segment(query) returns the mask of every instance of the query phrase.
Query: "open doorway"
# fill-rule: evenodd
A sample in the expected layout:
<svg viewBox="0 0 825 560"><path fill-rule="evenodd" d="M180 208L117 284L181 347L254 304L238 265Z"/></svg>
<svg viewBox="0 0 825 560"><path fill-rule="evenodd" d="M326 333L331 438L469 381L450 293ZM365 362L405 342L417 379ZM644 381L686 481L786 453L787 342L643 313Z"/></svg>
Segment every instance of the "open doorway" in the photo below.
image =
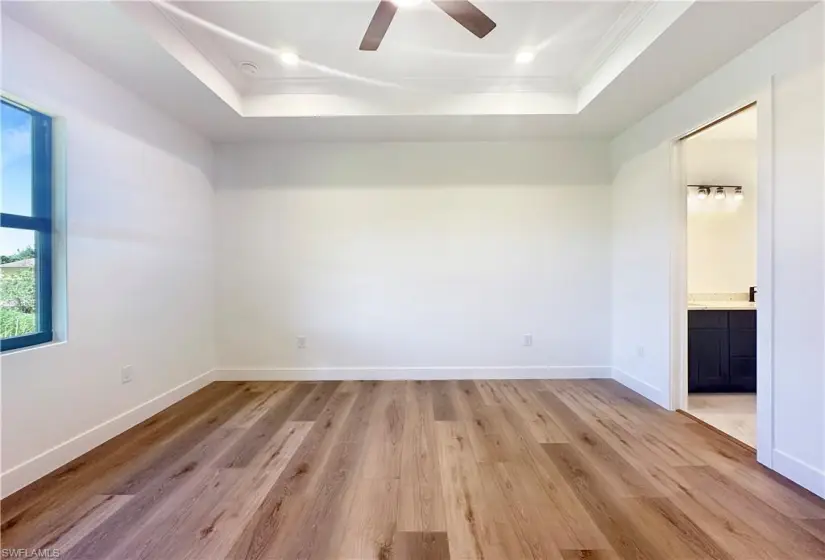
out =
<svg viewBox="0 0 825 560"><path fill-rule="evenodd" d="M686 247L687 323L684 337L686 365L682 369L684 393L680 408L688 414L754 450L757 444L757 203L758 149L756 104L751 104L681 139L680 152L681 171L687 201L685 243Z"/></svg>

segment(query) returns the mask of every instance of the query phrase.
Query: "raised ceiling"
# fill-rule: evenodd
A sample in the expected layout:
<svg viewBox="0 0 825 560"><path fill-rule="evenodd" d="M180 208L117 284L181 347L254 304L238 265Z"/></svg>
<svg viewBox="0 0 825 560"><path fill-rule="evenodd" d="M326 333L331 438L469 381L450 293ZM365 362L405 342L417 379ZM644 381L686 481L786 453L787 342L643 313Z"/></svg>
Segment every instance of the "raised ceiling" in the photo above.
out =
<svg viewBox="0 0 825 560"><path fill-rule="evenodd" d="M263 93L327 93L365 83L331 74L306 63L287 67L277 58L201 24L206 21L258 44L293 51L306 60L355 76L383 82L406 89L441 92L510 91L573 91L580 87L601 60L616 48L624 34L637 24L652 4L641 2L502 2L480 0L477 5L499 25L481 41L444 14L432 2L424 1L413 7L399 10L377 52L359 52L358 46L378 2L373 0L325 2L253 2L242 6L235 2L182 2L174 5L199 19L188 19L180 13L167 12L183 33L239 91ZM515 64L514 55L524 48L537 53L532 64ZM252 77L238 70L243 61L255 62L260 71Z"/></svg>
<svg viewBox="0 0 825 560"><path fill-rule="evenodd" d="M159 0L143 2L2 2L4 12L212 139L232 141L255 138L294 139L501 139L563 136L608 138L615 135L809 7L809 2L600 1L586 2L478 0L477 5L498 24L485 39L476 38L426 0L414 8L399 10L378 52L357 50L378 0L312 1L201 1L166 3ZM515 64L515 54L525 48L537 53L531 64ZM299 53L302 62L293 66L283 64L277 54L287 51ZM259 70L252 76L239 71L241 62L253 62Z"/></svg>

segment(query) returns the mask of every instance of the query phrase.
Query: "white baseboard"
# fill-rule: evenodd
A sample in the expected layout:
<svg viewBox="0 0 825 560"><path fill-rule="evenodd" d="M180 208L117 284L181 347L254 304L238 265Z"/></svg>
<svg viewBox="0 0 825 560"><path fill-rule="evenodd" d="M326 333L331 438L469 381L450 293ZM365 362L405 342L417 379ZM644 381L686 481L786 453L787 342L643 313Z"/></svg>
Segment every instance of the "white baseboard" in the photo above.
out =
<svg viewBox="0 0 825 560"><path fill-rule="evenodd" d="M664 408L668 408L669 400L666 393L659 389L615 367L612 370L612 378L622 384L656 404Z"/></svg>
<svg viewBox="0 0 825 560"><path fill-rule="evenodd" d="M26 461L11 468L0 474L0 496L4 498L18 490L143 421L214 381L214 370L210 370L139 405L88 430Z"/></svg>
<svg viewBox="0 0 825 560"><path fill-rule="evenodd" d="M825 498L825 472L814 467L779 450L775 449L773 455L773 469L780 474L821 497Z"/></svg>
<svg viewBox="0 0 825 560"><path fill-rule="evenodd" d="M383 368L367 367L295 368L274 367L268 368L226 367L215 369L215 379L227 381L256 381L279 380L299 381L348 380L442 380L465 379L598 379L611 377L611 369L606 366L530 366L482 367L462 366L460 367L387 367Z"/></svg>

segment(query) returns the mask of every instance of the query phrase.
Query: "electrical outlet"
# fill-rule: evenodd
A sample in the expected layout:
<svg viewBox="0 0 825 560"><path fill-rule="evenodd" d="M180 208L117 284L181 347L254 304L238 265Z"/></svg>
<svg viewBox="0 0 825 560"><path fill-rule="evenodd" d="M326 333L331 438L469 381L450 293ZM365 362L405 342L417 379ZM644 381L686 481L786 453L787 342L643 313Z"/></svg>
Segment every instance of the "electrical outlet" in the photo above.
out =
<svg viewBox="0 0 825 560"><path fill-rule="evenodd" d="M533 335L531 334L525 334L523 338L523 346L528 347L532 347L533 343Z"/></svg>
<svg viewBox="0 0 825 560"><path fill-rule="evenodd" d="M297 339L297 348L300 349L305 349L307 344L306 337L304 336L298 336Z"/></svg>
<svg viewBox="0 0 825 560"><path fill-rule="evenodd" d="M122 367L121 374L121 380L122 384L126 384L132 382L133 378L133 366L129 365Z"/></svg>

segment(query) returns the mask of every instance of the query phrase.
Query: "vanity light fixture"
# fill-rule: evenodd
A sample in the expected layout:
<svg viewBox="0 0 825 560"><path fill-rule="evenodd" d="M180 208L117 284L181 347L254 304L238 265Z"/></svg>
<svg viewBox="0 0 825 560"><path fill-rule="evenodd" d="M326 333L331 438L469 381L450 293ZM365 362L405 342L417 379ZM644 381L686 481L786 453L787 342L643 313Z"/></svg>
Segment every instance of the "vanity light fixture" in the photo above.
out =
<svg viewBox="0 0 825 560"><path fill-rule="evenodd" d="M725 200L727 191L732 189L734 192L734 199L738 201L743 200L744 197L741 186L727 185L689 184L687 185L690 194L691 189L696 189L696 197L700 200L708 199L712 193L715 200Z"/></svg>

